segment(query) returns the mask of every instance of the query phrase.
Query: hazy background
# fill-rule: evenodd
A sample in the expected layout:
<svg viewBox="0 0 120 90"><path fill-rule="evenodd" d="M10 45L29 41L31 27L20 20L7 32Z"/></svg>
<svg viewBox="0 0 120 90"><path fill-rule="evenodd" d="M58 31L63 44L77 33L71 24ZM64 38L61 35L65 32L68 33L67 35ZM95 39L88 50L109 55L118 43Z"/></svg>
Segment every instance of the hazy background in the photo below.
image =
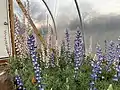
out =
<svg viewBox="0 0 120 90"><path fill-rule="evenodd" d="M86 45L86 48L88 48L90 43L90 36L92 36L92 44L93 50L94 52L95 44L99 41L102 47L104 46L104 40L117 40L117 39L120 34L120 0L76 0L78 1L81 12L84 25L84 29ZM79 26L79 22L78 15L75 4L74 5L74 0L45 0L47 3L53 14L57 25L57 29L59 41L62 41L60 40L64 39L64 33L66 28L69 28L70 30L72 43L71 41L72 47L73 45L76 30L76 26L77 28ZM31 6L31 15L39 27L39 22L46 22L46 14L50 15L49 14L47 11L45 6L41 0L30 0ZM50 19L49 19L50 23L52 23ZM50 18L50 16L48 17Z"/></svg>
<svg viewBox="0 0 120 90"><path fill-rule="evenodd" d="M105 38L107 40L117 40L117 38L120 34L120 0L78 0L81 12L84 25L84 31L85 35L86 47L87 49L89 46L89 37L92 36L92 44L93 50L94 52L95 45L97 42L101 42L100 43L103 48ZM60 42L63 38L64 40L64 33L66 28L68 28L70 29L71 37L71 45L73 46L76 28L79 24L79 21L77 11L74 2L74 0L44 0L46 1L54 16L57 27L58 37L58 38ZM52 26L52 23L51 18L45 6L42 1L43 0L30 0L30 14L35 23L38 28L42 25L40 24L46 23L46 18L48 14L49 17L49 22ZM0 11L2 12L0 17L1 23L0 21L1 29L0 38L0 42L4 42L3 36L4 36L3 32L6 27L3 27L3 21L7 20L6 19L6 15L5 10L6 12L5 6L6 5L2 3L6 1L5 0L1 0L1 4L0 7L1 7ZM22 13L16 2L14 2L15 9L15 13L20 17L22 17ZM4 45L0 45L0 56L4 55L5 52L5 47ZM25 1L27 0L22 0ZM3 18L4 16L4 20ZM3 51L4 53L2 53Z"/></svg>

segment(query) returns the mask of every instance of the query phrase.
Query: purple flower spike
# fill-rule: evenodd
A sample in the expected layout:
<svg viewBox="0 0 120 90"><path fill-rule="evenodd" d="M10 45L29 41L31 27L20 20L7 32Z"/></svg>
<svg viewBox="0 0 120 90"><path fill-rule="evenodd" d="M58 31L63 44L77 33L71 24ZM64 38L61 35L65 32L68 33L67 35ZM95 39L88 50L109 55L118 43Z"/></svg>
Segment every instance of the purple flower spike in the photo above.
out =
<svg viewBox="0 0 120 90"><path fill-rule="evenodd" d="M118 42L116 48L116 57L115 64L116 62L115 67L116 71L116 75L114 75L113 79L114 81L118 81L120 78L120 38L118 38Z"/></svg>
<svg viewBox="0 0 120 90"><path fill-rule="evenodd" d="M51 67L55 67L55 56L53 52L52 53L50 56L50 65Z"/></svg>
<svg viewBox="0 0 120 90"><path fill-rule="evenodd" d="M16 75L15 78L16 86L18 87L17 90L26 90L23 86L23 82L20 76L18 75Z"/></svg>
<svg viewBox="0 0 120 90"><path fill-rule="evenodd" d="M70 35L68 31L70 29L66 29L66 34L65 32L66 37L65 35L66 41L66 49L67 61L68 59L67 63L70 62L71 64L70 57Z"/></svg>
<svg viewBox="0 0 120 90"><path fill-rule="evenodd" d="M95 87L95 82L99 77L99 76L102 72L102 67L101 67L103 59L103 55L102 50L100 47L100 45L97 45L96 49L96 53L97 59L93 61L91 61L92 71L91 78L92 80L90 84L90 90L97 90ZM93 85L93 83L94 83L94 84ZM92 84L92 85L91 86L91 84Z"/></svg>
<svg viewBox="0 0 120 90"><path fill-rule="evenodd" d="M33 35L31 35L30 37L29 35L28 42L28 46L29 50L32 60L32 61L34 68L35 71L34 71L36 78L39 90L41 90L42 85L41 84L41 77L42 79L41 74L41 70L40 66L38 62L38 58L36 54L38 54L36 52L35 43L35 39Z"/></svg>
<svg viewBox="0 0 120 90"><path fill-rule="evenodd" d="M81 65L84 57L83 53L84 55L83 50L83 42L82 35L79 29L78 30L76 34L76 37L74 43L74 57L75 69L74 67L75 73L75 78L77 78L77 73L79 69L79 68Z"/></svg>
<svg viewBox="0 0 120 90"><path fill-rule="evenodd" d="M113 41L111 41L108 46L107 61L107 71L111 71L111 68L110 67L114 61L116 56L115 53L116 55L115 44Z"/></svg>

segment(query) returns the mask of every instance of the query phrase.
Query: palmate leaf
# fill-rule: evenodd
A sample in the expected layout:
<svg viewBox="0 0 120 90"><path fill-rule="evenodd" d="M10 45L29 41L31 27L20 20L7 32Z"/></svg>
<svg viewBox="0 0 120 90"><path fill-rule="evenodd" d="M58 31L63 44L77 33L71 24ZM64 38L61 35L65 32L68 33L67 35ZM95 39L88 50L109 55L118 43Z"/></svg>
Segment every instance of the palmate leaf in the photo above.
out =
<svg viewBox="0 0 120 90"><path fill-rule="evenodd" d="M113 90L112 84L110 84L107 90Z"/></svg>

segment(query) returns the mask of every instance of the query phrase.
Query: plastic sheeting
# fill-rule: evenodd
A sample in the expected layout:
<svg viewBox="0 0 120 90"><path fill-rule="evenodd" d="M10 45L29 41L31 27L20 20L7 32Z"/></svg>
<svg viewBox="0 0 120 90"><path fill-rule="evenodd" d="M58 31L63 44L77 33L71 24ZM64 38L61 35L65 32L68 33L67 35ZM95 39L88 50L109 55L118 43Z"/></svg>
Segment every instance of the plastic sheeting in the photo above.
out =
<svg viewBox="0 0 120 90"><path fill-rule="evenodd" d="M90 49L88 48L93 48L90 50L95 51L95 44L96 46L97 42L100 42L101 46L104 47L104 41L107 40L117 40L118 36L119 38L120 30L120 15L119 11L120 5L120 1L118 0L110 0L112 1L106 0L77 0L78 2L82 17L84 27L84 31L86 46L86 51ZM71 42L71 48L72 46L73 48L76 29L80 24L78 15L74 1L75 0L45 0L51 11L54 17L56 23L57 29L58 45L60 45L62 40L65 38L65 29L68 28L69 28L70 32ZM30 0L30 14L35 23L39 30L41 26L45 26L47 23L53 26L53 23L51 17L44 4L42 1L43 0ZM48 23L47 21L48 19Z"/></svg>
<svg viewBox="0 0 120 90"><path fill-rule="evenodd" d="M6 49L5 42L5 38L4 40L5 36L4 31L6 31L7 36L6 34L7 38L6 36L7 40L9 46L9 42L8 37L9 39L8 30L8 25L4 25L5 22L9 22L7 20L8 17L7 16L8 5L7 4L7 0L1 0L0 3L0 57L7 57L8 55Z"/></svg>

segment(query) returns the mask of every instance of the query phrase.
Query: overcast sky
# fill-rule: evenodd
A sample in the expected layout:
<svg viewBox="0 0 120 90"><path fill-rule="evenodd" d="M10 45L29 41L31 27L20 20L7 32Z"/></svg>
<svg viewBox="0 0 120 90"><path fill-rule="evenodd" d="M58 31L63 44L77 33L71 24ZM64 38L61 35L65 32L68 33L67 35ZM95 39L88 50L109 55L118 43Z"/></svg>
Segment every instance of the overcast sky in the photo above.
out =
<svg viewBox="0 0 120 90"><path fill-rule="evenodd" d="M92 6L92 9L97 11L101 13L102 14L107 14L112 12L113 13L119 13L120 4L120 0L78 0L79 3L86 3L86 5L89 4ZM73 3L74 5L74 0L44 0L47 2L51 9L53 9L56 3L57 5L57 7L64 7L69 6L73 7L74 6ZM34 0L34 1L34 3L35 2L40 3L40 0ZM31 0L29 1L33 1Z"/></svg>
<svg viewBox="0 0 120 90"><path fill-rule="evenodd" d="M84 29L86 41L88 43L85 45L89 45L89 37L92 36L93 38L93 49L98 40L99 41L100 41L103 47L103 43L105 39L110 40L116 40L120 33L120 0L76 0L78 1L81 12L84 25ZM70 28L71 37L72 41L75 35L75 30L78 25L79 25L79 21L78 16L74 2L74 0L44 0L46 1L54 16L57 26L57 30L59 34L58 36L60 41L61 40L63 39L63 36L61 38L61 35L63 35L66 28ZM35 21L35 22L37 26L41 25L38 23L41 21L46 21L46 14L48 14L49 15L44 4L43 4L42 0L30 0L31 6L31 16ZM53 22L48 22L51 23Z"/></svg>

